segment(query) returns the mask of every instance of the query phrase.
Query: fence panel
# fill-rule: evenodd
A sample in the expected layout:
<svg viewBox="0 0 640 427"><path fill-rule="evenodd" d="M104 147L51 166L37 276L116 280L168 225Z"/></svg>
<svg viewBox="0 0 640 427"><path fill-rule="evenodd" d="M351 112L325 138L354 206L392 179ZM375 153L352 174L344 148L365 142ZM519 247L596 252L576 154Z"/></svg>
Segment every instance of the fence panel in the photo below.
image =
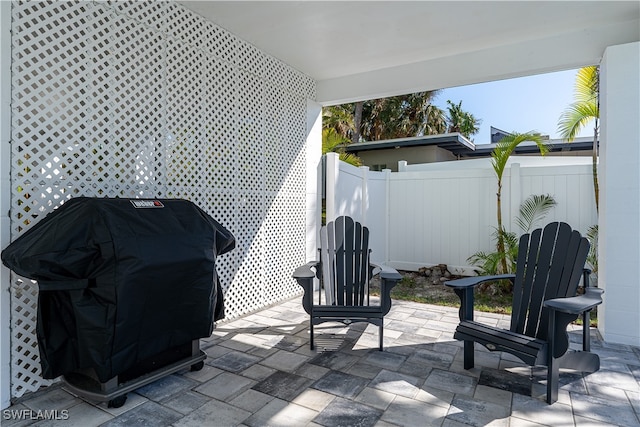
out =
<svg viewBox="0 0 640 427"><path fill-rule="evenodd" d="M399 165L400 172L370 172L367 167L357 168L338 161L336 155L330 154L336 173L327 179L327 196L333 199L326 204L337 208L327 215L351 215L364 223L371 229L374 246L374 259L400 269L415 270L423 266L443 263L463 274L473 274L473 268L466 259L477 251L490 251L494 249L493 233L497 224L497 181L489 159L485 159L417 165ZM550 194L557 200L557 206L550 211L543 222L566 221L584 234L597 220L593 192L590 159L574 158L559 158L547 159L515 156L510 159L503 175L501 203L504 226L509 230L520 233L514 222L520 203L533 194Z"/></svg>
<svg viewBox="0 0 640 427"><path fill-rule="evenodd" d="M525 198L530 194L552 194L558 204L545 219L549 221L565 221L579 230L584 234L589 227L597 223L597 213L595 209L595 202L591 166L581 165L571 166L542 168L538 167L522 168L522 188L521 192Z"/></svg>
<svg viewBox="0 0 640 427"><path fill-rule="evenodd" d="M475 169L457 172L451 171L420 172L392 174L390 183L389 256L388 260L390 264L402 269L415 270L422 266L443 263L462 270L468 266L467 257L477 250L489 250L491 246L490 233L496 222L495 192L496 188L495 178L486 170ZM509 204L509 186L503 189L505 196L502 203Z"/></svg>
<svg viewBox="0 0 640 427"><path fill-rule="evenodd" d="M368 178L366 187L367 193L365 212L363 219L370 229L370 247L372 250L372 261L376 263L383 263L388 259L387 247L389 226L387 222L389 218L387 200L388 194L387 190L388 182L388 176L391 172L390 171L378 172L367 171Z"/></svg>

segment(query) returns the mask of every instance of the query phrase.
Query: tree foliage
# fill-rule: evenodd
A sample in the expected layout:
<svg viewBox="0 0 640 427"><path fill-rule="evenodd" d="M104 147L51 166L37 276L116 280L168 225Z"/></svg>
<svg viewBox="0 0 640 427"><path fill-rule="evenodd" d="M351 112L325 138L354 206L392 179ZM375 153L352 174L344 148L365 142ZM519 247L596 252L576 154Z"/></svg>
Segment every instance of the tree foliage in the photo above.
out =
<svg viewBox="0 0 640 427"><path fill-rule="evenodd" d="M448 114L447 122L448 126L448 132L459 132L467 138L470 138L479 131L479 127L483 120L477 119L470 113L461 109L462 101L455 105L451 100L447 100L448 108L447 106Z"/></svg>
<svg viewBox="0 0 640 427"><path fill-rule="evenodd" d="M599 210L599 188L597 166L598 153L599 113L599 69L597 66L581 67L576 76L576 80L574 90L574 100L560 116L558 124L558 132L560 136L570 142L574 140L576 136L587 125L592 122L594 123L593 140L592 165L592 171L596 209Z"/></svg>
<svg viewBox="0 0 640 427"><path fill-rule="evenodd" d="M354 104L342 104L323 108L322 113L322 122L323 130L328 129L332 129L337 135L342 137L346 140L350 140L355 129L353 112Z"/></svg>
<svg viewBox="0 0 640 427"><path fill-rule="evenodd" d="M370 100L361 102L325 107L323 111L323 128L332 128L340 135L353 142L371 141L447 133L447 119L446 112L434 105L433 102L439 91L427 91L393 97Z"/></svg>
<svg viewBox="0 0 640 427"><path fill-rule="evenodd" d="M531 195L520 205L519 214L514 221L519 227L523 233L529 233L536 225L540 224L541 221L557 203L552 195L547 194L545 195Z"/></svg>
<svg viewBox="0 0 640 427"><path fill-rule="evenodd" d="M462 100L457 104L447 101L449 105L447 112L432 104L440 91L426 91L410 94L326 107L323 110L323 129L330 128L350 142L372 141L441 134L448 132L459 132L468 138L478 132L482 120L476 119L472 114L462 110Z"/></svg>
<svg viewBox="0 0 640 427"><path fill-rule="evenodd" d="M446 126L446 119L443 111L432 104L438 92L434 91L429 91L367 101L363 103L363 109L361 129L361 135L364 140L372 141L444 133Z"/></svg>
<svg viewBox="0 0 640 427"><path fill-rule="evenodd" d="M487 252L481 251L477 252L466 260L477 267L478 274L483 275L492 275L506 273L515 273L518 254L518 235L514 232L507 231L503 228L495 228L492 235L495 242L502 240L504 249L491 252ZM522 233L527 233L542 220L557 203L553 197L552 195L531 195L520 205L518 217L515 218L515 222L520 228ZM509 290L511 283L507 281L506 282L495 284L493 293L505 292Z"/></svg>
<svg viewBox="0 0 640 427"><path fill-rule="evenodd" d="M322 134L322 153L323 155L329 152L335 152L339 154L339 159L354 166L361 166L362 164L361 159L352 153L347 153L344 149L344 145L348 143L348 139L340 134L333 128L324 128Z"/></svg>
<svg viewBox="0 0 640 427"><path fill-rule="evenodd" d="M596 66L582 67L577 73L574 90L574 100L560 116L558 124L558 131L561 137L566 139L570 142L574 140L577 135L586 125L595 120L595 126L597 129L597 120L599 117L598 88L599 82L599 68Z"/></svg>
<svg viewBox="0 0 640 427"><path fill-rule="evenodd" d="M509 158L517 146L526 141L533 141L538 147L541 155L545 155L548 151L548 148L541 138L539 134L533 132L523 133L516 133L514 132L502 138L497 144L491 154L493 168L497 178L497 228L498 230L496 251L502 254L506 252L505 241L505 233L502 220L501 192L502 188L502 177ZM501 261L498 274L506 273L508 269L507 261L504 257Z"/></svg>

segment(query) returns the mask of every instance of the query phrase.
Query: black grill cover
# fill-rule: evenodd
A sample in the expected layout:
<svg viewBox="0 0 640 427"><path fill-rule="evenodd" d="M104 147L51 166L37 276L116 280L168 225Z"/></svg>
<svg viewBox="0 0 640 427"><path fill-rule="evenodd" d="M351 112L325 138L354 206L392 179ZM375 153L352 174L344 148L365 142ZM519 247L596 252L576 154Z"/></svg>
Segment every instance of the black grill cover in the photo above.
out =
<svg viewBox="0 0 640 427"><path fill-rule="evenodd" d="M224 317L222 290L215 269L216 257L234 248L235 240L232 234L194 204L186 200L170 199L153 200L80 198L70 199L9 245L2 253L2 262L18 274L38 281L39 291L37 333L44 378L52 378L84 368L93 368L102 383L138 363L172 347L211 335L214 321Z"/></svg>

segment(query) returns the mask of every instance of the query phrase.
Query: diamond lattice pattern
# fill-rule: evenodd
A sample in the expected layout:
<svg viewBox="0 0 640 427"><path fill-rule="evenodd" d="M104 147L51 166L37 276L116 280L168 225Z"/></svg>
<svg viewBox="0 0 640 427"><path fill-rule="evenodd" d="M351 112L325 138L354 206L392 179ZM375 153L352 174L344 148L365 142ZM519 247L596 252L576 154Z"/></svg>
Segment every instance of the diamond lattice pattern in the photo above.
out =
<svg viewBox="0 0 640 427"><path fill-rule="evenodd" d="M236 317L299 293L289 273L305 259L305 152L306 99L316 97L314 81L172 1L104 1L56 2L12 2L12 201L11 224L12 240L18 237L64 201L74 196L187 198L206 210L237 237L237 249L219 259L218 269L225 293L227 319ZM17 397L48 383L41 378L35 330L38 288L35 282L13 274L11 285L12 323L12 396Z"/></svg>

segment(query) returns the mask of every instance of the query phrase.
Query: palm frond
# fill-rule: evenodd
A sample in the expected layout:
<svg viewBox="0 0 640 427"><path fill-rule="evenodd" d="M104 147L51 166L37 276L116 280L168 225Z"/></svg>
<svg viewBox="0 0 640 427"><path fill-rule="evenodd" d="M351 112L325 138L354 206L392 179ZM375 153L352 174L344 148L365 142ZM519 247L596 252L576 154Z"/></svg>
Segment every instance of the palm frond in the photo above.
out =
<svg viewBox="0 0 640 427"><path fill-rule="evenodd" d="M325 154L329 152L335 152L339 154L339 159L354 166L362 166L362 162L360 158L352 153L345 152L344 145L350 142L347 138L341 135L333 128L325 128L322 132L322 154Z"/></svg>
<svg viewBox="0 0 640 427"><path fill-rule="evenodd" d="M574 96L575 102L569 105L565 111L560 116L557 129L560 136L570 142L574 140L577 134L591 121L599 118L599 105L598 101L599 85L599 70L597 66L590 66L579 69L576 78L574 89Z"/></svg>
<svg viewBox="0 0 640 427"><path fill-rule="evenodd" d="M560 116L557 130L559 135L570 142L574 140L578 133L588 124L599 117L599 109L597 103L593 102L575 102L568 106L566 110Z"/></svg>
<svg viewBox="0 0 640 427"><path fill-rule="evenodd" d="M579 69L576 78L574 89L574 96L577 102L592 102L597 103L597 99L599 90L599 68L596 66L587 66Z"/></svg>
<svg viewBox="0 0 640 427"><path fill-rule="evenodd" d="M347 138L341 135L333 128L325 128L322 132L322 154L325 154L329 152L335 152L342 145L349 142Z"/></svg>
<svg viewBox="0 0 640 427"><path fill-rule="evenodd" d="M497 144L491 154L492 160L492 165L499 181L500 181L509 158L518 145L526 141L531 141L535 142L539 149L541 155L545 155L549 149L542 139L540 135L532 131L525 133L513 133L502 138Z"/></svg>
<svg viewBox="0 0 640 427"><path fill-rule="evenodd" d="M508 272L513 273L516 271L517 265L517 261L519 246L518 247L519 240L516 234L512 232L508 232L504 237L505 245L505 251L508 264Z"/></svg>
<svg viewBox="0 0 640 427"><path fill-rule="evenodd" d="M538 221L540 221L557 203L553 196L548 194L546 195L530 195L520 206L519 215L514 221L524 233L528 233Z"/></svg>
<svg viewBox="0 0 640 427"><path fill-rule="evenodd" d="M339 159L344 162L352 165L357 167L362 166L362 160L357 156L352 153L340 152L339 155Z"/></svg>
<svg viewBox="0 0 640 427"><path fill-rule="evenodd" d="M478 271L477 271L479 275L493 275L497 274L499 265L502 258L499 253L496 252L488 253L480 251L471 256L466 260L472 265L478 267Z"/></svg>
<svg viewBox="0 0 640 427"><path fill-rule="evenodd" d="M340 135L350 140L350 138L355 129L353 113L353 103L326 107L322 108L322 117L323 129L332 128Z"/></svg>
<svg viewBox="0 0 640 427"><path fill-rule="evenodd" d="M506 269L505 273L515 272L518 249L518 237L516 233L508 231L503 227L502 229L496 228L492 234L494 240L499 241L501 240L504 244L504 252L496 251L496 255L500 260L505 259L507 271Z"/></svg>

